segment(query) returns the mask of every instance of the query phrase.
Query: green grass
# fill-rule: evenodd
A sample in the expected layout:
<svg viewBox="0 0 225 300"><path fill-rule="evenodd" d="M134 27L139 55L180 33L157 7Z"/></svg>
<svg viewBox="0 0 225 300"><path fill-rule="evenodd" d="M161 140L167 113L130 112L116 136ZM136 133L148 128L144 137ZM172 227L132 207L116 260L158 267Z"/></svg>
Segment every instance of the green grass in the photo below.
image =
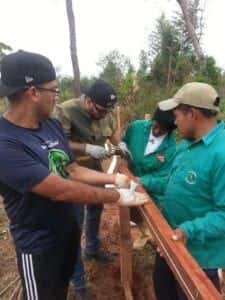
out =
<svg viewBox="0 0 225 300"><path fill-rule="evenodd" d="M5 111L7 107L6 101L4 99L0 99L0 115L2 115Z"/></svg>

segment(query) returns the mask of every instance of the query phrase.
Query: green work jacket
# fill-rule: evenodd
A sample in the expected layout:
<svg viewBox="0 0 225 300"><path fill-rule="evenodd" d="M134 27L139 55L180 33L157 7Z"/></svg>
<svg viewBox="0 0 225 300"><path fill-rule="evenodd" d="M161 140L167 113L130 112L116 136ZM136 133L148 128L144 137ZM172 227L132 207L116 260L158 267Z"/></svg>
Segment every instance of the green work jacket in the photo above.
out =
<svg viewBox="0 0 225 300"><path fill-rule="evenodd" d="M182 141L178 148L177 154L172 167L165 193L163 204L163 212L170 225L174 228L179 227L183 229L187 237L187 247L189 251L202 268L221 268L225 267L225 137L224 122L220 122L199 140L194 142L186 140Z"/></svg>
<svg viewBox="0 0 225 300"><path fill-rule="evenodd" d="M139 177L140 182L146 189L150 195L155 200L156 204L160 206L160 199L163 194L164 190L168 177L174 157L176 149L176 143L173 134L169 134L164 138L162 143L154 152L144 156L145 149L148 142L150 132L152 124L152 120L138 120L131 123L124 134L123 139L132 155L132 159L130 167L131 170L136 177Z"/></svg>

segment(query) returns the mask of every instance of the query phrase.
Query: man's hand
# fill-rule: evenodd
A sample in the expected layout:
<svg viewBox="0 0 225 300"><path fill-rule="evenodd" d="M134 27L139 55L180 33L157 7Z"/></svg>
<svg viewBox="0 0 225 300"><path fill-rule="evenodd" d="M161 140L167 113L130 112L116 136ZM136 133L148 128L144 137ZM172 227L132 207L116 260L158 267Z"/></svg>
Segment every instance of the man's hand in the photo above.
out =
<svg viewBox="0 0 225 300"><path fill-rule="evenodd" d="M184 232L181 228L176 228L173 232L172 236L172 240L176 241L180 241L184 243L185 244L187 239ZM161 256L159 257L163 257L163 253L160 247L158 245L157 247L157 253Z"/></svg>
<svg viewBox="0 0 225 300"><path fill-rule="evenodd" d="M92 157L92 158L99 159L105 159L108 155L108 153L104 147L96 145L88 144L86 144L85 149L85 153L86 153Z"/></svg>
<svg viewBox="0 0 225 300"><path fill-rule="evenodd" d="M186 236L184 232L181 228L177 228L173 231L172 240L176 241L180 241L184 243L186 243L187 238L186 237Z"/></svg>
<svg viewBox="0 0 225 300"><path fill-rule="evenodd" d="M122 154L122 158L123 157L129 161L130 160L132 160L132 155L127 146L125 142L120 142L117 147L117 151L115 151L119 153L115 153L119 155Z"/></svg>
<svg viewBox="0 0 225 300"><path fill-rule="evenodd" d="M130 180L127 176L123 174L117 173L115 176L115 183L116 187L121 188L129 188L130 186Z"/></svg>
<svg viewBox="0 0 225 300"><path fill-rule="evenodd" d="M117 189L120 195L120 198L118 202L120 206L137 206L142 205L148 202L148 198L146 194L142 193L136 192L130 189Z"/></svg>

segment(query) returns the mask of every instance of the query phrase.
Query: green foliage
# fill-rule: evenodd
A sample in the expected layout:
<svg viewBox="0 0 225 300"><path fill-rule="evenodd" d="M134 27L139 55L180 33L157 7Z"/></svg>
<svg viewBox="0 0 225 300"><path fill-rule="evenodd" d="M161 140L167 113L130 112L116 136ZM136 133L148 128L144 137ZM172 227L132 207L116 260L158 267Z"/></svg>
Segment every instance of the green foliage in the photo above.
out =
<svg viewBox="0 0 225 300"><path fill-rule="evenodd" d="M171 97L184 83L194 81L199 81L208 83L216 87L220 94L225 98L225 73L217 66L213 57L205 57L204 63L199 63L190 38L187 31L182 13L179 12L174 15L172 19L168 19L163 15L157 20L155 31L150 34L149 39L149 47L145 50L141 50L139 58L139 66L136 71L130 62L130 59L117 50L113 50L101 58L97 64L100 69L99 77L107 81L116 89L121 107L122 112L121 116L124 123L139 118L143 119L146 113L152 114L158 102ZM202 33L203 26L202 9L202 1L198 0L191 0L189 10L190 17L198 38L200 40ZM59 80L62 93L62 100L68 99L73 97L73 79L66 77ZM83 92L96 79L86 77L81 79L81 84ZM225 105L223 100L220 118L225 119Z"/></svg>
<svg viewBox="0 0 225 300"><path fill-rule="evenodd" d="M130 62L129 58L128 58L122 54L117 50L113 50L108 54L104 57L102 57L98 63L98 66L101 68L99 77L111 84L114 87L118 94L119 103L123 105L129 105L135 101L134 97L136 88L135 84L136 72Z"/></svg>
<svg viewBox="0 0 225 300"><path fill-rule="evenodd" d="M6 111L8 104L7 100L5 98L1 98L0 103L0 115L1 115Z"/></svg>
<svg viewBox="0 0 225 300"><path fill-rule="evenodd" d="M58 83L60 91L60 102L74 98L74 91L73 86L74 82L72 77L63 77L59 76L58 79ZM93 77L90 78L86 77L82 77L81 80L81 89L82 93L85 93L89 86L94 82L95 78Z"/></svg>
<svg viewBox="0 0 225 300"><path fill-rule="evenodd" d="M1 60L8 52L12 51L12 48L8 45L7 45L4 43L0 42L0 62Z"/></svg>
<svg viewBox="0 0 225 300"><path fill-rule="evenodd" d="M195 81L199 81L208 83L214 86L215 87L219 87L223 81L222 70L218 67L216 65L215 59L212 57L205 57L205 62L204 64L199 71L195 74L194 79Z"/></svg>
<svg viewBox="0 0 225 300"><path fill-rule="evenodd" d="M73 84L73 78L71 77L58 77L58 84L60 91L60 102L62 102L66 100L70 99L74 97Z"/></svg>
<svg viewBox="0 0 225 300"><path fill-rule="evenodd" d="M157 21L156 31L150 35L150 49L151 67L150 76L151 80L155 81L155 84L169 88L173 85L182 85L187 78L194 72L195 62L195 56L191 46L187 39L185 43L183 38L182 40L182 35L183 29L178 26L179 23L174 23L166 19L163 14Z"/></svg>
<svg viewBox="0 0 225 300"><path fill-rule="evenodd" d="M146 77L150 70L150 64L148 54L146 51L142 50L141 51L139 57L139 68L137 72L137 77L140 78L144 79Z"/></svg>
<svg viewBox="0 0 225 300"><path fill-rule="evenodd" d="M5 44L6 43L0 42L0 61L1 61L3 57L7 54L8 54L8 52L12 51L12 48L10 46ZM4 98L0 98L0 115L5 112L5 111L7 107L7 100Z"/></svg>
<svg viewBox="0 0 225 300"><path fill-rule="evenodd" d="M123 81L122 79L119 85L117 91L118 93L119 102L128 104L129 102L129 96L131 96L133 92L134 86L135 72L132 66L131 66L127 72L123 77Z"/></svg>
<svg viewBox="0 0 225 300"><path fill-rule="evenodd" d="M190 38L189 34L187 30L183 14L181 10L179 8L179 10L175 12L173 17L172 18L172 22L175 27L178 31L181 48L183 53L187 54L192 52L193 54L194 48ZM198 0L189 0L188 3L188 13L192 24L196 34L197 38L199 41L201 40L202 32L204 25L203 21L204 21L203 15L204 11L203 7L204 5L204 1Z"/></svg>
<svg viewBox="0 0 225 300"><path fill-rule="evenodd" d="M117 50L113 50L108 54L100 59L98 63L97 64L100 68L100 73L99 77L104 80L108 82L117 90L119 89L121 83L124 79L124 77L130 68L131 66L129 58L128 58L122 54Z"/></svg>
<svg viewBox="0 0 225 300"><path fill-rule="evenodd" d="M224 120L225 122L225 99L224 98L220 100L220 108L219 119Z"/></svg>
<svg viewBox="0 0 225 300"><path fill-rule="evenodd" d="M85 95L85 93L89 87L93 84L96 79L95 77L89 77L91 78L87 77L82 77L81 80L81 89L82 93L84 93Z"/></svg>

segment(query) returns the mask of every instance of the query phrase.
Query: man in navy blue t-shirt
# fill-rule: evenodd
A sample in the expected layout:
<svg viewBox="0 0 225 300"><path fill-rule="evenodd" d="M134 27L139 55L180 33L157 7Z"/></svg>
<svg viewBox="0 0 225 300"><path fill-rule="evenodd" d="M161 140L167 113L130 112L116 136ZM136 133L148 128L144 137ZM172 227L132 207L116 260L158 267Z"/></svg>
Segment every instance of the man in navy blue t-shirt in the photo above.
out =
<svg viewBox="0 0 225 300"><path fill-rule="evenodd" d="M10 228L15 244L19 271L22 281L24 299L40 300L62 300L66 299L68 284L72 273L77 251L80 241L80 231L74 219L73 203L92 203L117 202L121 205L139 205L145 202L144 196L126 189L105 189L92 186L112 183L122 188L129 184L129 180L124 175L118 174L107 175L78 166L73 160L68 144L60 124L50 117L59 93L57 86L55 71L50 61L42 55L20 51L4 57L1 63L0 97L7 96L9 101L9 108L0 119L0 192L3 196L5 207L10 223Z"/></svg>

